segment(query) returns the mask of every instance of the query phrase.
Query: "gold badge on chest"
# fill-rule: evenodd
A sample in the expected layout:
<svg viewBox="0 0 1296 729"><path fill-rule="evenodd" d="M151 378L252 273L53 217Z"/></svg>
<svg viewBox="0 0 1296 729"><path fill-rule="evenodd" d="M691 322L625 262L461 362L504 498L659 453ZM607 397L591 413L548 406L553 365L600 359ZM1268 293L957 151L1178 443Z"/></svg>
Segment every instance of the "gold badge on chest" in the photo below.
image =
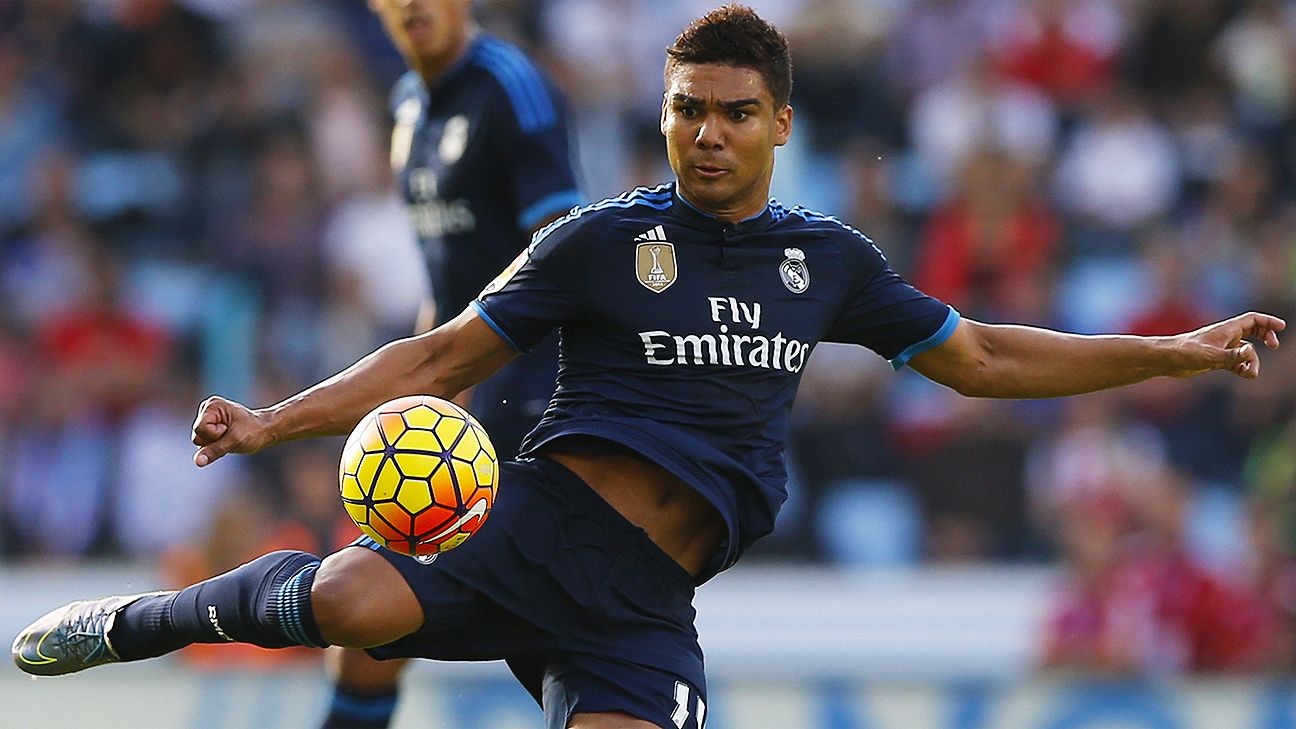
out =
<svg viewBox="0 0 1296 729"><path fill-rule="evenodd" d="M660 293L670 287L677 279L678 271L673 244L666 241L663 227L659 225L636 237L635 268L637 280L645 287L655 293Z"/></svg>

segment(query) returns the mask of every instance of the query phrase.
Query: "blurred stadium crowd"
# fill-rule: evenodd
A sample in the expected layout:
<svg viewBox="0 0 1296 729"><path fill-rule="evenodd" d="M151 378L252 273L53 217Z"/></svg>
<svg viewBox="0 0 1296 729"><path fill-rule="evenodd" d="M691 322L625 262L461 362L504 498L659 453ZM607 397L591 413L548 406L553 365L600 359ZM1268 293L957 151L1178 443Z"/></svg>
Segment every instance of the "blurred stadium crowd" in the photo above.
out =
<svg viewBox="0 0 1296 729"><path fill-rule="evenodd" d="M0 3L0 542L5 558L164 557L178 583L196 579L274 546L326 549L347 538L335 497L337 443L296 444L201 471L190 466L189 423L198 400L214 392L261 404L289 395L411 328L426 279L388 168L386 90L404 68L360 0L35 0ZM905 277L977 320L1024 322L1083 332L1175 333L1251 308L1296 316L1296 3L1199 0L772 0L751 3L788 33L796 63L794 144L780 151L774 196L836 215L873 238ZM778 533L750 557L872 566L1001 561L1068 565L1046 650L1051 663L1117 668L1290 666L1296 598L1296 393L1291 348L1265 354L1261 380L1154 381L1118 392L1053 403L967 401L861 351L823 345L807 369L792 436L793 496ZM591 200L669 178L656 125L664 48L681 26L713 4L696 0L498 0L477 2L484 27L525 46L571 95L583 183Z"/></svg>

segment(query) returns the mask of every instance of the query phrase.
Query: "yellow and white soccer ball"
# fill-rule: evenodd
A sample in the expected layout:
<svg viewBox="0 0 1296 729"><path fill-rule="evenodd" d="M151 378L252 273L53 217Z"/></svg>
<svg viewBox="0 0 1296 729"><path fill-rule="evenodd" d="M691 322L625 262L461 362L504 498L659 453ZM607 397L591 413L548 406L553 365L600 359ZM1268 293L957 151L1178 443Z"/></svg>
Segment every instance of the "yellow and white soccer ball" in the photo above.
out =
<svg viewBox="0 0 1296 729"><path fill-rule="evenodd" d="M344 445L340 466L340 490L345 510L365 534L391 550L414 556L432 556L460 545L481 527L493 506L498 484L498 464L495 451L483 427L464 409L449 401L429 395L413 395L394 399L375 408L358 423Z"/></svg>

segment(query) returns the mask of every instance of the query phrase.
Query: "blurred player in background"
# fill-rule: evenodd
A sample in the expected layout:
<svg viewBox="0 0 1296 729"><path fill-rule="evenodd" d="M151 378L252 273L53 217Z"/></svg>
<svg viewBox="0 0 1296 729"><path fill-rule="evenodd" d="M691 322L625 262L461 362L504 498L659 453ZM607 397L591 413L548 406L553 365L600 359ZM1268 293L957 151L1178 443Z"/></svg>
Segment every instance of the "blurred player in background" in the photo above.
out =
<svg viewBox="0 0 1296 729"><path fill-rule="evenodd" d="M82 601L50 612L20 633L13 646L14 662L31 674L63 674L106 663L162 655L190 643L242 641L270 647L337 644L366 647L380 657L419 656L449 660L522 659L535 671L514 671L544 709L548 729L703 729L707 711L703 659L694 625L693 588L733 565L753 542L770 532L787 492L784 447L791 407L806 359L820 341L856 343L968 396L1030 398L1075 395L1165 376L1186 377L1217 369L1252 379L1260 372L1252 337L1276 348L1283 320L1253 312L1172 337L1080 336L1031 327L979 323L911 287L895 273L869 239L837 219L768 199L775 152L792 134L791 62L784 36L746 7L725 5L688 26L668 51L660 123L675 181L583 207L541 230L522 261L495 279L462 314L428 333L389 344L338 375L271 407L253 410L216 396L204 402L193 427L197 466L294 438L344 433L377 404L414 391L450 396L485 378L560 327L562 356L557 393L517 460L502 465L499 494L489 521L462 546L423 563L362 540L324 559L302 552L275 552L180 592Z"/></svg>
<svg viewBox="0 0 1296 729"><path fill-rule="evenodd" d="M370 6L410 68L392 91L392 165L428 267L432 295L421 308L416 334L433 328L442 316L459 312L526 247L533 232L581 202L572 165L564 98L550 82L517 47L480 31L471 17L471 0L370 0ZM534 427L552 395L557 371L557 339L555 335L472 390L469 407L489 433L502 459L513 458L525 434ZM328 659L335 678L334 694L323 729L359 729L388 727L396 704L397 680L404 661L377 662L358 650L333 649Z"/></svg>

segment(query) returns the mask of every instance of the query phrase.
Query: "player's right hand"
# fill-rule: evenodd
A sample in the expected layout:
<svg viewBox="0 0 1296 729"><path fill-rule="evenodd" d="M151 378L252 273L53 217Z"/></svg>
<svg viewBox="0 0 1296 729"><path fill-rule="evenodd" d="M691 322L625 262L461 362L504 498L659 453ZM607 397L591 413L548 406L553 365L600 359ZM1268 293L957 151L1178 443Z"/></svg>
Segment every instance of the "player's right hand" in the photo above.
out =
<svg viewBox="0 0 1296 729"><path fill-rule="evenodd" d="M259 411L252 410L238 403L216 396L207 398L200 406L192 430L192 442L199 447L193 459L196 466L204 467L228 453L249 454L258 452L272 441L266 416Z"/></svg>

